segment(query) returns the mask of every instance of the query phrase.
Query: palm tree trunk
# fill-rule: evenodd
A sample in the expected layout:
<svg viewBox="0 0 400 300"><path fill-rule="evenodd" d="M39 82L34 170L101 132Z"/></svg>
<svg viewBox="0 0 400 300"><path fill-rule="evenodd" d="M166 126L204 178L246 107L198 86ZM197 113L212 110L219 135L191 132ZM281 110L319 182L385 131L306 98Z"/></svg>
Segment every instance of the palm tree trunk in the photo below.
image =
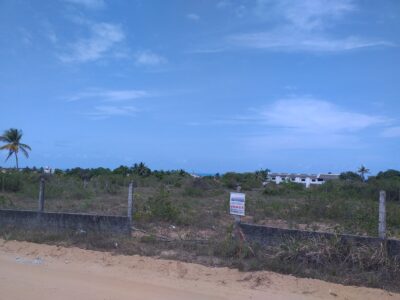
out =
<svg viewBox="0 0 400 300"><path fill-rule="evenodd" d="M18 160L18 156L16 152L14 152L16 160L16 169L18 170L19 169Z"/></svg>

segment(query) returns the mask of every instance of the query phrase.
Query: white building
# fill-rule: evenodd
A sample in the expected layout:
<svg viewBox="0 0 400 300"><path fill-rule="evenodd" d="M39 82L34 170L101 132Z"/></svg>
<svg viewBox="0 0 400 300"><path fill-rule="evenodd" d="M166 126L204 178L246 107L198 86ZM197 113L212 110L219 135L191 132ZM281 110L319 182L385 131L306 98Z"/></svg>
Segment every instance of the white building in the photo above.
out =
<svg viewBox="0 0 400 300"><path fill-rule="evenodd" d="M43 168L43 173L46 174L54 174L55 169L50 168L50 167L47 166Z"/></svg>
<svg viewBox="0 0 400 300"><path fill-rule="evenodd" d="M285 182L291 182L304 184L307 188L311 185L320 185L330 180L338 179L340 175L331 173L325 174L306 174L284 173L269 173L267 177L266 183L271 182L278 184Z"/></svg>

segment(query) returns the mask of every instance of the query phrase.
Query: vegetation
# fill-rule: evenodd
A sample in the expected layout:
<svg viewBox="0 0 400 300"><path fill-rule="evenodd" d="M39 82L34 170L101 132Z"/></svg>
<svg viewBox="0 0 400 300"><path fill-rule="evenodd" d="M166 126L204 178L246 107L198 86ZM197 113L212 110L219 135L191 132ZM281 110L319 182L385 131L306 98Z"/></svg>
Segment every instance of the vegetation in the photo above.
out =
<svg viewBox="0 0 400 300"><path fill-rule="evenodd" d="M131 167L121 166L113 170L105 168L57 170L52 174L44 174L42 169L29 169L0 172L0 208L36 209L40 177L44 176L46 181L45 206L46 211L83 212L122 215L126 215L128 186L131 181L135 182L134 195L134 226L140 230L134 232L134 236L129 238L109 237L96 238L89 235L74 232L67 235L44 233L10 231L0 227L0 236L41 242L80 246L93 249L112 251L120 253L154 255L171 258L214 265L237 267L244 270L264 269L351 284L359 284L396 290L400 274L399 257L386 257L381 248L365 246L344 246L332 241L318 239L300 240L288 239L266 248L256 244L244 245L232 238L232 219L229 213L229 192L240 186L246 194L246 216L242 221L279 227L377 236L378 223L378 196L381 189L387 192L387 217L388 237L400 239L400 171L388 170L364 181L358 173L344 172L338 180L333 180L321 185L308 188L303 185L290 182L280 184L264 183L266 171L243 173L229 173L195 178L183 170L165 171L151 170L142 162Z"/></svg>
<svg viewBox="0 0 400 300"><path fill-rule="evenodd" d="M371 171L363 165L361 165L358 170L358 172L360 175L363 181L365 181L365 175L369 173Z"/></svg>
<svg viewBox="0 0 400 300"><path fill-rule="evenodd" d="M19 230L9 231L0 227L0 237L9 240L13 239L58 245L71 245L87 249L102 251L109 251L116 254L134 255L135 254L159 257L189 262L194 262L211 266L221 266L234 267L244 271L269 270L286 274L291 274L302 277L321 279L348 285L356 285L380 288L396 292L400 292L398 281L400 277L400 256L388 256L381 244L377 245L343 244L337 239L311 238L306 240L302 239L288 238L264 247L253 243L249 244L240 242L232 237L232 227L228 226L225 231L216 236L203 239L177 231L173 232L177 237L165 234L161 235L157 229L153 228L130 237L99 235L94 233L76 232L55 233L50 231L33 231ZM254 278L250 277L242 280L254 280L254 285L261 284L263 280L255 273Z"/></svg>
<svg viewBox="0 0 400 300"><path fill-rule="evenodd" d="M32 150L31 149L29 145L20 142L24 133L20 130L13 128L11 128L7 130L0 136L0 142L2 142L6 143L6 144L0 147L0 150L4 150L8 151L8 155L6 159L7 160L13 155L15 156L16 166L17 170L19 168L18 159L18 153L21 151L26 157L30 157L28 151Z"/></svg>
<svg viewBox="0 0 400 300"><path fill-rule="evenodd" d="M138 223L145 224L163 222L200 229L225 230L226 224L232 223L228 211L229 192L240 186L246 194L246 216L243 221L282 227L360 234L376 235L378 218L378 197L380 189L387 192L387 221L389 236L400 237L400 172L395 170L385 171L363 182L361 176L353 172L342 173L339 180L330 181L323 185L313 186L307 189L304 185L289 182L278 185L271 183L264 185L266 171L243 173L228 173L221 175L194 178L183 170L167 171L150 170L144 163L138 163L131 167L121 166L113 170L104 168L88 169L77 168L66 170L56 170L54 174L44 174L46 178L46 210L72 212L89 212L120 215L126 213L127 205L127 186L132 180L135 184L135 212L134 217ZM26 168L21 172L0 173L0 208L10 208L36 209L39 181L43 170Z"/></svg>

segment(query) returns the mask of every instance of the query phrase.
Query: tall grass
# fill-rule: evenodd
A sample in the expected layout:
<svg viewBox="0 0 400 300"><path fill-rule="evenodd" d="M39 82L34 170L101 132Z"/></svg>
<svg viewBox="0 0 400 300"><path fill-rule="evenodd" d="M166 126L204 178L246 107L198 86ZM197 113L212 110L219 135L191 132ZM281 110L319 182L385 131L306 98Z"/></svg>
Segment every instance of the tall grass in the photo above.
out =
<svg viewBox="0 0 400 300"><path fill-rule="evenodd" d="M342 180L332 181L320 186L313 186L307 190L302 184L289 183L278 185L270 183L263 188L263 173L227 173L221 176L211 176L200 178L193 178L182 170L174 171L133 171L128 168L120 167L113 171L105 169L94 169L90 170L78 169L46 176L45 209L50 210L76 212L87 212L113 214L125 214L127 206L127 187L130 181L135 181L135 218L140 222L167 222L189 226L217 230L232 221L228 214L230 192L240 185L246 194L246 214L256 223L285 221L290 227L307 226L317 229L317 223L325 224L333 230L340 232L377 235L378 195L380 189L387 190L387 223L390 236L400 237L400 202L398 198L400 191L400 177L374 178L366 182ZM36 209L40 174L30 171L22 172L0 173L0 208Z"/></svg>

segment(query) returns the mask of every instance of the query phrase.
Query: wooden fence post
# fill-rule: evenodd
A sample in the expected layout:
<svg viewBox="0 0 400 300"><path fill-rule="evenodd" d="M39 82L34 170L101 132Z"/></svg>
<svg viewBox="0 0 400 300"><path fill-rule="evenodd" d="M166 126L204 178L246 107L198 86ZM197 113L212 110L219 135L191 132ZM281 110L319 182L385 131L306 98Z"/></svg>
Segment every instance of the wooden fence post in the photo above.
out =
<svg viewBox="0 0 400 300"><path fill-rule="evenodd" d="M133 182L130 182L128 192L128 207L127 216L129 220L130 227L132 226L132 222L133 206Z"/></svg>
<svg viewBox="0 0 400 300"><path fill-rule="evenodd" d="M380 191L379 198L379 227L378 225L379 238L384 239L386 238L386 206L385 208L386 192L384 191Z"/></svg>
<svg viewBox="0 0 400 300"><path fill-rule="evenodd" d="M38 204L38 208L39 212L43 212L44 210L44 197L45 185L45 181L43 177L41 177L40 180L39 195Z"/></svg>

